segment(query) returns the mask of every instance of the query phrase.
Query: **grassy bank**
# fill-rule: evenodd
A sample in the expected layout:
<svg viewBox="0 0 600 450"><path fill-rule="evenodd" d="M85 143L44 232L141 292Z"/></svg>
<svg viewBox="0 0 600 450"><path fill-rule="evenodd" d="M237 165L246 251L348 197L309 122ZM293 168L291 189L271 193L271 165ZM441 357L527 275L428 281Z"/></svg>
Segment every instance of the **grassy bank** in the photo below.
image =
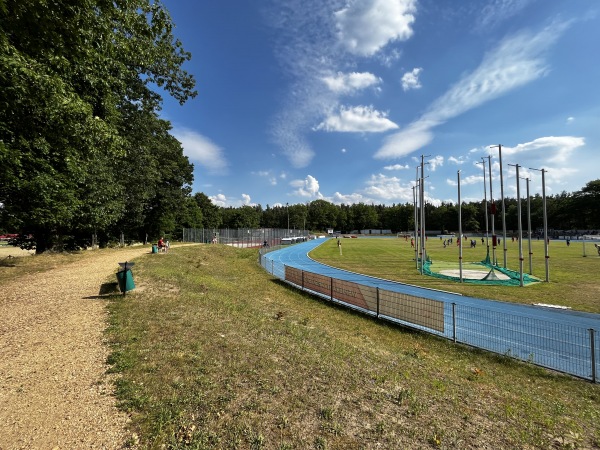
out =
<svg viewBox="0 0 600 450"><path fill-rule="evenodd" d="M334 449L468 448L571 448L600 446L600 393L598 386L393 326L305 295L274 279L257 265L257 252L214 245L173 248L169 254L149 255L135 262L134 275L137 288L126 296L109 297L110 325L108 335L113 347L111 370L122 373L117 387L120 406L132 414L132 427L142 448ZM344 247L344 257L353 255L349 245Z"/></svg>
<svg viewBox="0 0 600 450"><path fill-rule="evenodd" d="M552 241L549 247L549 283L541 282L523 287L489 286L455 282L421 275L416 268L414 249L410 247L410 242L400 238L360 238L358 239L342 239L342 256L338 250L335 239L328 241L311 252L310 256L320 262L348 270L411 284L455 292L475 297L521 303L543 303L567 306L577 310L600 313L600 258L592 243L586 243L586 257L583 257L583 242L572 241L570 247L563 241ZM450 263L458 269L458 247L454 244L444 249L443 242L436 239L429 239L427 243L427 253L433 262L431 269L435 272L439 266L447 268ZM546 273L543 241L533 240L532 245L532 275L543 281ZM484 260L487 249L479 240L475 248L463 248L463 259L464 263ZM509 241L507 245L507 268L518 271L519 266L518 242ZM528 242L523 241L524 272L529 273ZM497 258L499 265L503 265L503 248L497 247Z"/></svg>

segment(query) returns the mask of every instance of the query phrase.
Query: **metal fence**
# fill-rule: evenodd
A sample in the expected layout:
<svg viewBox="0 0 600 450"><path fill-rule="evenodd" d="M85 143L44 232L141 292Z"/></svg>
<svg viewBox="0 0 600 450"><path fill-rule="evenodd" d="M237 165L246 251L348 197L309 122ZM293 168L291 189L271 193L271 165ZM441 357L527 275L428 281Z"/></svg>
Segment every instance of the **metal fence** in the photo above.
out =
<svg viewBox="0 0 600 450"><path fill-rule="evenodd" d="M206 243L218 243L242 248L261 247L270 247L282 244L296 242L307 239L308 231L304 230L292 230L269 228L263 228L255 229L251 228L225 229L206 229L184 228L182 235L183 242Z"/></svg>
<svg viewBox="0 0 600 450"><path fill-rule="evenodd" d="M289 266L268 257L269 248L260 251L260 262L262 267L276 277L300 289L330 301L362 312L368 315L440 336L453 341L521 360L543 367L576 376L597 383L600 358L600 345L596 329L558 323L548 320L510 314L497 310L476 307L391 291L351 281L344 280Z"/></svg>

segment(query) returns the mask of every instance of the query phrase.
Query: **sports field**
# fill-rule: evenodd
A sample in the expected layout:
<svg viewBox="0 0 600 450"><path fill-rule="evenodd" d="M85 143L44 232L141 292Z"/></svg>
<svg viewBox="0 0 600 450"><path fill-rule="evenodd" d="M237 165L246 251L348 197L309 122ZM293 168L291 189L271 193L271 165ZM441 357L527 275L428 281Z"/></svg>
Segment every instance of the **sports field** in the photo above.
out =
<svg viewBox="0 0 600 450"><path fill-rule="evenodd" d="M475 297L528 304L537 303L560 305L583 311L600 313L600 259L592 242L586 242L586 257L583 256L583 242L573 240L568 247L564 241L551 241L549 245L549 282L545 282L546 275L543 240L532 240L532 275L542 281L524 287L476 285L421 275L415 259L415 253L409 240L402 238L364 238L355 239L340 238L342 251L340 252L335 239L331 239L310 253L310 257L325 264L352 271L383 278L426 287L450 291ZM426 241L426 252L432 262L431 271L458 270L459 250L455 243L444 248L443 241L433 238ZM463 247L463 270L474 269L473 263L485 260L488 250L479 237L475 248ZM518 242L510 240L507 244L507 268L519 272L519 255ZM524 273L529 273L529 253L528 240L523 240ZM498 265L503 266L503 246L496 248Z"/></svg>

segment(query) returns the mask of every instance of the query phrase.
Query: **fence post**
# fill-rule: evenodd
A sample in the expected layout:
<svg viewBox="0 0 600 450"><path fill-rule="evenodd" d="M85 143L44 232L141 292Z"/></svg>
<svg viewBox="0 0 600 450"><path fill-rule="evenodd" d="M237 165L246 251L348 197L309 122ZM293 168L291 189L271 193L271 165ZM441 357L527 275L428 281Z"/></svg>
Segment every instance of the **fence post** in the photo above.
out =
<svg viewBox="0 0 600 450"><path fill-rule="evenodd" d="M303 269L301 273L302 275L301 279L302 287L302 291L306 290L304 288L304 275L305 273Z"/></svg>
<svg viewBox="0 0 600 450"><path fill-rule="evenodd" d="M590 330L589 328L590 336L591 360L592 370L592 382L596 384L596 361L595 352L595 330L591 328Z"/></svg>
<svg viewBox="0 0 600 450"><path fill-rule="evenodd" d="M378 319L380 315L380 291L378 286L376 289L376 303L377 307L376 316Z"/></svg>
<svg viewBox="0 0 600 450"><path fill-rule="evenodd" d="M334 280L332 276L330 279L330 299L333 303L333 282Z"/></svg>
<svg viewBox="0 0 600 450"><path fill-rule="evenodd" d="M457 342L456 329L456 303L452 303L452 313L453 333L453 342L455 343Z"/></svg>

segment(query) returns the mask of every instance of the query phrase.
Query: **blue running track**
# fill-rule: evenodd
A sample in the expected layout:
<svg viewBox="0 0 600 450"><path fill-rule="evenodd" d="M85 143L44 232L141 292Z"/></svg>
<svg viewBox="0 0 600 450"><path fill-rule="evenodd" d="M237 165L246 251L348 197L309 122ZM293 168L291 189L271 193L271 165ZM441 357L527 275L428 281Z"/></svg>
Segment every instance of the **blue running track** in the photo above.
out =
<svg viewBox="0 0 600 450"><path fill-rule="evenodd" d="M321 264L307 257L310 251L323 243L326 239L316 239L263 254L260 261L264 268L277 277L285 280L285 266L388 291L444 302L444 331L440 332L422 326L383 316L379 317L476 347L507 355L552 369L596 382L600 373L600 315L589 313L481 299L409 285L351 272ZM367 314L374 315L373 311L363 310ZM346 303L354 309L362 309ZM330 297L315 293L323 297Z"/></svg>

